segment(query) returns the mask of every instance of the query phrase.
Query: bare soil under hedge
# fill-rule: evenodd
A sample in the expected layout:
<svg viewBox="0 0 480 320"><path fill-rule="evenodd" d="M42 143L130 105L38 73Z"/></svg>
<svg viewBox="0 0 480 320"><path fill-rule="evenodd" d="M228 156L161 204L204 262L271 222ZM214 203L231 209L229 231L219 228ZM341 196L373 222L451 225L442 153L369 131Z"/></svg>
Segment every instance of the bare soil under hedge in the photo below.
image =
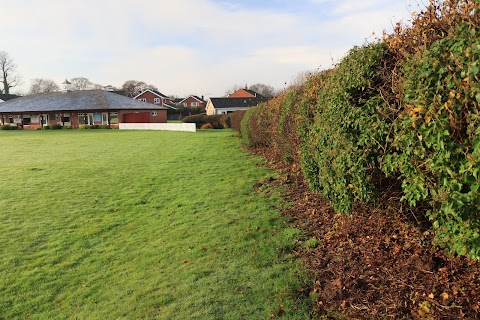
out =
<svg viewBox="0 0 480 320"><path fill-rule="evenodd" d="M332 319L480 319L480 263L470 261L466 258L449 256L433 245L433 236L420 212L413 212L402 206L398 198L381 199L374 204L357 206L351 214L336 214L320 196L311 192L298 169L273 158L266 148L251 151L265 157L273 167L282 172L282 178L274 181L268 179L265 184L280 183L286 187L285 196L291 205L284 213L292 217L297 227L305 231L317 240L316 247L298 245L295 253L302 259L309 270L311 279L309 286L300 290L299 294L313 295L316 302L312 315Z"/></svg>

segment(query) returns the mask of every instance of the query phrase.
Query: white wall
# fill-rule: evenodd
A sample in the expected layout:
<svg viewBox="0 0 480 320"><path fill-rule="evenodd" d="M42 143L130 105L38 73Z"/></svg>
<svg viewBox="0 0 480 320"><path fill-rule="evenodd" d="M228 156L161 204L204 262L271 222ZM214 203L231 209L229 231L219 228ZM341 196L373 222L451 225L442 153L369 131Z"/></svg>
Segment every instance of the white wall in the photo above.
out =
<svg viewBox="0 0 480 320"><path fill-rule="evenodd" d="M194 123L119 123L119 129L124 130L154 130L175 131L192 132L196 132L196 127Z"/></svg>

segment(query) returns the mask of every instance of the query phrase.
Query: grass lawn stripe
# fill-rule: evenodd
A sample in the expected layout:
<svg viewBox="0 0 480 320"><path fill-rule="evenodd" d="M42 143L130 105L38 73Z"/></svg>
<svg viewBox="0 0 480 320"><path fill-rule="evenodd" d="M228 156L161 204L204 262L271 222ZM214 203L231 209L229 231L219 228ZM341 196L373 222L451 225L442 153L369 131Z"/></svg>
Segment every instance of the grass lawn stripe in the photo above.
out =
<svg viewBox="0 0 480 320"><path fill-rule="evenodd" d="M271 175L260 160L242 152L239 140L228 130L191 133L103 130L64 130L60 131L0 131L2 186L0 190L0 318L127 319L266 319L283 304L285 309L284 319L307 319L306 305L287 299L283 300L275 294L297 290L304 273L292 256L282 256L281 249L291 246L299 235L279 213L281 201L279 190L269 186L268 192L253 190L253 184Z"/></svg>

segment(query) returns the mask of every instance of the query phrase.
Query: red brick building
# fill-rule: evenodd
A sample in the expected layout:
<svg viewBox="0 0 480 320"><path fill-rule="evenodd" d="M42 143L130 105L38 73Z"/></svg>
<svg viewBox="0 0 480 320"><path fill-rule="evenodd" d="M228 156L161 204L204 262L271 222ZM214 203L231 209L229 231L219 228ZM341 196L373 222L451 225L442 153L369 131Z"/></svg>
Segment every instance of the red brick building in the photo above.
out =
<svg viewBox="0 0 480 320"><path fill-rule="evenodd" d="M207 102L203 100L203 97L201 98L197 96L193 95L189 96L190 97L185 98L179 102L180 104L184 105L184 107L192 109L195 108L200 108L201 112L205 112Z"/></svg>
<svg viewBox="0 0 480 320"><path fill-rule="evenodd" d="M171 104L171 99L165 95L155 90L147 89L142 92L134 97L134 99L144 102L154 104L159 106L163 106L167 104Z"/></svg>

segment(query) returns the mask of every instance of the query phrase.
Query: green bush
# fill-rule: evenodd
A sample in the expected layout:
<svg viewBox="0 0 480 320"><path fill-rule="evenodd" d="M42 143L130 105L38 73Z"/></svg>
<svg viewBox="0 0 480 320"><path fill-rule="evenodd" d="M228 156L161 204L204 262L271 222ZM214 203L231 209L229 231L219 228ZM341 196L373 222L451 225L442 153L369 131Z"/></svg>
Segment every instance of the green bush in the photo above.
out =
<svg viewBox="0 0 480 320"><path fill-rule="evenodd" d="M207 115L203 114L198 114L200 115L193 115L185 117L182 120L183 123L195 123L197 129L201 128L201 126L207 123Z"/></svg>
<svg viewBox="0 0 480 320"><path fill-rule="evenodd" d="M433 208L428 214L435 227L438 241L447 246L449 251L463 255L467 254L474 259L480 259L480 194L479 190L480 150L480 83L480 27L461 24L455 33L433 44L431 48L419 52L404 68L404 108L395 124L394 148L385 159L385 172L400 175L405 198L412 207L423 201L429 201Z"/></svg>
<svg viewBox="0 0 480 320"><path fill-rule="evenodd" d="M54 125L50 125L50 129L52 130L56 130L63 129L62 125L60 124L52 124Z"/></svg>
<svg viewBox="0 0 480 320"><path fill-rule="evenodd" d="M211 124L214 129L223 129L224 127L223 118L225 117L222 115L208 115L200 114L198 115L194 115L188 116L182 119L183 124L184 123L195 123L198 130L199 129L203 126L203 125L207 123Z"/></svg>
<svg viewBox="0 0 480 320"><path fill-rule="evenodd" d="M16 126L12 126L7 124L5 125L0 126L0 130L16 130L20 129Z"/></svg>
<svg viewBox="0 0 480 320"><path fill-rule="evenodd" d="M50 126L48 125L46 125L41 128L45 130L50 130Z"/></svg>
<svg viewBox="0 0 480 320"><path fill-rule="evenodd" d="M388 59L386 47L381 43L361 47L354 47L349 53L334 69L319 75L321 85L316 93L316 106L311 106L312 100L306 99L304 103L303 112L305 124L301 124L301 131L303 159L302 165L304 174L312 189L321 191L337 211L347 212L355 201L368 201L373 198L374 188L373 176L380 171L379 158L383 156L389 125L387 119L383 116L388 108L381 95L380 90L384 83L382 61Z"/></svg>

